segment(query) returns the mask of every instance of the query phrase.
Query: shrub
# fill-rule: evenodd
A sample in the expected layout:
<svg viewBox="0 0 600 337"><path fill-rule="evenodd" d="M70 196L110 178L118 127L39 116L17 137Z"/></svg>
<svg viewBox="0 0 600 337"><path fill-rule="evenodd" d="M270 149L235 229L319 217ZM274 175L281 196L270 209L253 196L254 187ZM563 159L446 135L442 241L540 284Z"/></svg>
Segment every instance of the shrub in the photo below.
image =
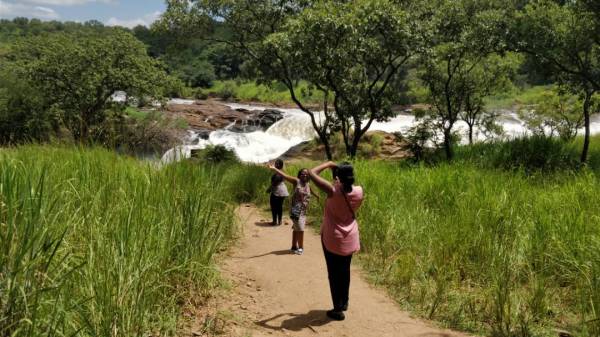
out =
<svg viewBox="0 0 600 337"><path fill-rule="evenodd" d="M228 162L238 162L239 160L237 156L234 151L222 145L210 145L202 151L199 157L204 161L215 163Z"/></svg>
<svg viewBox="0 0 600 337"><path fill-rule="evenodd" d="M233 85L229 83L225 83L217 92L217 96L224 100L228 100L235 96L235 89Z"/></svg>

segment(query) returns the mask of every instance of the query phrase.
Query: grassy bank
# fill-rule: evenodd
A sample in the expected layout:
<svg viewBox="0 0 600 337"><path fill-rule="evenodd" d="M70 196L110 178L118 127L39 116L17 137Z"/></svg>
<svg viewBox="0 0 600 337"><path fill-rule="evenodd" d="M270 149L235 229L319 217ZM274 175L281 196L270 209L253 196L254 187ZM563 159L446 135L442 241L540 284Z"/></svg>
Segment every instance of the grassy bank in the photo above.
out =
<svg viewBox="0 0 600 337"><path fill-rule="evenodd" d="M252 199L253 195L239 190L246 182L237 180L253 169L242 167L204 167L196 164L182 163L161 169L99 149L88 150L32 146L1 150L0 155L0 306L2 313L0 336L124 336L175 335L182 301L207 291L218 284L218 276L213 267L213 255L227 244L235 228L233 208L239 200ZM247 190L259 190L248 185Z"/></svg>
<svg viewBox="0 0 600 337"><path fill-rule="evenodd" d="M512 90L506 92L494 94L486 99L486 107L489 109L511 109L517 106L534 104L538 103L544 92L552 89L553 85L540 85L538 86L534 86L522 89L515 88Z"/></svg>
<svg viewBox="0 0 600 337"><path fill-rule="evenodd" d="M600 185L596 162L600 154L600 139L596 137L592 143L590 168L573 171L572 162L578 158L580 143L565 144L534 139L458 149L456 162L417 166L404 163L362 161L356 163L358 183L366 188L365 204L359 213L362 249L360 259L374 282L386 287L403 306L423 317L440 321L447 326L494 336L556 336L556 329L563 329L580 336L598 336L600 329ZM316 226L320 223L321 206L314 203L311 209ZM287 171L295 174L299 166L293 166Z"/></svg>
<svg viewBox="0 0 600 337"><path fill-rule="evenodd" d="M199 89L203 95L214 96L227 100L259 102L275 104L294 104L290 96L289 90L283 84L275 83L269 86L252 82L246 82L239 80L227 80L223 81L215 81L211 88L203 89ZM322 104L323 98L322 94L315 90L310 90L306 82L300 82L295 89L296 94L299 100L304 104Z"/></svg>

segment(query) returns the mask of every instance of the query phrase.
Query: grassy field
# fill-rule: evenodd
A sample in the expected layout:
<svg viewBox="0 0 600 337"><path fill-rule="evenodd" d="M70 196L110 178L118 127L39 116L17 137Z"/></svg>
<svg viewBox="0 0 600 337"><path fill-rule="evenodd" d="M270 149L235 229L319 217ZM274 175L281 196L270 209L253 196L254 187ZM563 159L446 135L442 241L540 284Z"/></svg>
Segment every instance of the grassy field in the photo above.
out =
<svg viewBox="0 0 600 337"><path fill-rule="evenodd" d="M254 199L253 195L238 189L246 183L237 180L254 169L243 167L204 167L197 164L183 163L161 169L99 149L83 150L45 146L30 146L14 149L5 149L0 152L0 289L0 336L169 336L175 334L182 302L193 296L200 296L219 283L218 275L213 267L214 255L228 243L235 229L233 209L239 200ZM248 185L247 190L259 190Z"/></svg>
<svg viewBox="0 0 600 337"><path fill-rule="evenodd" d="M600 197L599 165L600 138L595 137L592 142L590 166L582 170L576 166L581 140L567 145L553 140L534 139L461 148L454 162L423 165L374 161L360 161L356 163L357 183L365 187L366 201L358 214L361 231L362 250L360 260L374 283L384 286L406 308L421 316L439 321L446 326L492 336L557 336L555 329L567 330L578 336L598 336L600 331ZM320 225L321 206L314 203L311 208L315 225ZM287 171L294 174L300 166L293 166Z"/></svg>
<svg viewBox="0 0 600 337"><path fill-rule="evenodd" d="M556 336L556 327L580 336L600 335L600 219L600 138L593 138L590 165L584 169L574 166L581 145L536 139L459 148L454 163L415 164L374 161L356 161L357 183L365 187L366 200L359 214L362 250L358 257L372 281L385 287L403 306L422 316L437 320L450 327L495 336ZM0 151L0 299L2 335L25 336L58 335L102 336L173 335L178 325L182 299L201 294L220 284L214 265L214 254L225 247L235 232L233 208L241 201L253 201L266 206L269 171L262 167L237 164L209 166L188 162L160 168L99 149L84 150L46 146L28 146ZM310 210L313 224L318 226L323 206L313 201ZM285 168L294 175L301 166L312 167L312 162Z"/></svg>

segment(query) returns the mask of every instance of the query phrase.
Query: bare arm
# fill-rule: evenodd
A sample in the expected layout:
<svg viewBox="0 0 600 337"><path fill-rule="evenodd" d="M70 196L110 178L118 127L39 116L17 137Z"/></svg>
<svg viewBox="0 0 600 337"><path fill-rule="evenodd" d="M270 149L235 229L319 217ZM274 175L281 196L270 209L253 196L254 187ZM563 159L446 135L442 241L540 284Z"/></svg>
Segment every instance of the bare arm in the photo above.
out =
<svg viewBox="0 0 600 337"><path fill-rule="evenodd" d="M316 194L312 188L311 187L310 191L313 196L319 201L320 201L320 197L317 193Z"/></svg>
<svg viewBox="0 0 600 337"><path fill-rule="evenodd" d="M320 178L320 173L324 170L328 168L332 168L338 166L334 163L330 161L321 164L314 168L308 171L311 178L317 187L327 193L329 198L333 194L334 188L332 184L328 181L321 177Z"/></svg>
<svg viewBox="0 0 600 337"><path fill-rule="evenodd" d="M299 179L295 177L288 175L284 172L278 169L272 165L268 165L269 169L270 169L278 174L279 174L287 181L293 184L297 184Z"/></svg>

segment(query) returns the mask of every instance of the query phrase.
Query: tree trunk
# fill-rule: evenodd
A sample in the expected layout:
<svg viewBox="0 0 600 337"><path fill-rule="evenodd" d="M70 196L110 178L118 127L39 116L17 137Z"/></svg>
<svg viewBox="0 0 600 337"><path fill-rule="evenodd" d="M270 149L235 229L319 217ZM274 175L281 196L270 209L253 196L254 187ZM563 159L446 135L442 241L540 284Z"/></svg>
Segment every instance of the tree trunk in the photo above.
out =
<svg viewBox="0 0 600 337"><path fill-rule="evenodd" d="M327 158L329 161L333 160L333 158L330 144L327 137L323 137L319 134L320 139L323 144L324 145Z"/></svg>
<svg viewBox="0 0 600 337"><path fill-rule="evenodd" d="M446 157L448 160L452 160L453 156L452 146L451 141L452 143L451 134L451 128L444 128L444 150L445 148Z"/></svg>
<svg viewBox="0 0 600 337"><path fill-rule="evenodd" d="M467 123L469 128L468 134L469 140L469 145L473 145L473 125Z"/></svg>
<svg viewBox="0 0 600 337"><path fill-rule="evenodd" d="M582 164L586 164L588 154L590 139L590 113L589 111L591 103L591 99L594 92L592 91L586 90L585 94L584 105L583 103L584 123L585 129L584 142L580 160Z"/></svg>
<svg viewBox="0 0 600 337"><path fill-rule="evenodd" d="M356 157L358 146L361 136L360 132L359 134L357 134L355 133L352 144L351 145L349 149L349 155L351 159L354 159Z"/></svg>

